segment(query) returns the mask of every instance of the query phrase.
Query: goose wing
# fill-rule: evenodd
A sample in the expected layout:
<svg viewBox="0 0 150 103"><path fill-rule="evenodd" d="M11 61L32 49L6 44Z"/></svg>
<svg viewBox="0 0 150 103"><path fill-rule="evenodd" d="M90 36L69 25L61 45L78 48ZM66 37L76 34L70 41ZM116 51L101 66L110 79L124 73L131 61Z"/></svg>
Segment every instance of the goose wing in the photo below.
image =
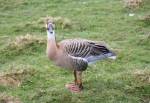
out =
<svg viewBox="0 0 150 103"><path fill-rule="evenodd" d="M63 50L63 54L68 58L67 60L67 64L69 64L71 68L73 68L75 70L81 71L86 70L87 67L89 63L92 63L98 60L105 59L103 58L109 57L113 55L114 55L104 44L95 42L93 41L81 39L68 39L70 40L65 40L59 43L59 47Z"/></svg>
<svg viewBox="0 0 150 103"><path fill-rule="evenodd" d="M108 56L111 56L112 54L112 53L104 44L88 40L80 39L68 39L70 40L65 40L60 43L62 46L63 44L63 49L64 53L65 53L70 56L74 57L78 57L83 58L89 61L89 62L91 61L92 63L92 61L104 58ZM96 59L93 59L94 58Z"/></svg>

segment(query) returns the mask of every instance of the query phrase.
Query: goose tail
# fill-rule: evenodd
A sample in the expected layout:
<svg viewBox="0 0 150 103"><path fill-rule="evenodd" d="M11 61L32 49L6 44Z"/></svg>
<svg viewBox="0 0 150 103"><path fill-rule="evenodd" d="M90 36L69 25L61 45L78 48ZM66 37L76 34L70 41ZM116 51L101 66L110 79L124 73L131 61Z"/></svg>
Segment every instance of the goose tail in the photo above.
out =
<svg viewBox="0 0 150 103"><path fill-rule="evenodd" d="M102 60L107 58L115 60L116 58L116 54L114 52L110 51L108 53L97 55L99 56L90 56L86 58L85 58L88 62L89 64L93 64L95 62L99 60Z"/></svg>
<svg viewBox="0 0 150 103"><path fill-rule="evenodd" d="M110 59L111 59L115 60L117 57L115 53L111 51L108 53L110 53L108 57Z"/></svg>

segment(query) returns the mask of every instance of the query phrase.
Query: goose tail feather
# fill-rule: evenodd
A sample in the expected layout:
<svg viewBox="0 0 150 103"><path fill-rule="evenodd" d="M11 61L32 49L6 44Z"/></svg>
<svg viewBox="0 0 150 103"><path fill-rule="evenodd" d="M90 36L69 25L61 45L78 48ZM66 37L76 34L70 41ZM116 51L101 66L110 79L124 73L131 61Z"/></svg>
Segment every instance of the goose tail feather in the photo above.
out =
<svg viewBox="0 0 150 103"><path fill-rule="evenodd" d="M116 58L116 54L110 51L111 52L105 53L107 54L102 54L95 56L90 56L86 58L85 59L89 62L87 63L91 63L90 64L95 62L99 60L102 60L107 58L115 60Z"/></svg>

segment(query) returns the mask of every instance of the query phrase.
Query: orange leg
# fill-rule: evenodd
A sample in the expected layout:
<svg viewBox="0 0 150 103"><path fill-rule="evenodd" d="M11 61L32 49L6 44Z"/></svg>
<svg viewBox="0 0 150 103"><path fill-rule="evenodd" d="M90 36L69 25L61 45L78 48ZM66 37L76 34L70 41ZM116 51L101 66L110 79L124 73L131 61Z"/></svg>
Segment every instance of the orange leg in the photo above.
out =
<svg viewBox="0 0 150 103"><path fill-rule="evenodd" d="M82 80L82 71L76 71L76 74L77 84L81 90L83 89Z"/></svg>
<svg viewBox="0 0 150 103"><path fill-rule="evenodd" d="M83 89L82 82L82 72L80 71L75 71L74 69L74 76L75 80L73 81L76 83L72 83L66 84L66 88L70 90L72 92L77 92L75 93L79 92Z"/></svg>
<svg viewBox="0 0 150 103"><path fill-rule="evenodd" d="M77 83L77 77L75 69L74 71L74 81L76 85Z"/></svg>

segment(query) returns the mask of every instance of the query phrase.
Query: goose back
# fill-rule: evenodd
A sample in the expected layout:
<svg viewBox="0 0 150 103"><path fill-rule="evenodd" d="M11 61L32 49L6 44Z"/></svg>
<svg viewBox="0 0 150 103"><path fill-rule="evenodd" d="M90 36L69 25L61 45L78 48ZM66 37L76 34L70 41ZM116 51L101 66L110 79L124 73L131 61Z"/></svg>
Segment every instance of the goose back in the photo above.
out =
<svg viewBox="0 0 150 103"><path fill-rule="evenodd" d="M62 46L62 48L65 54L70 55L76 57L80 57L85 58L91 56L97 56L102 54L106 54L110 52L109 48L108 50L105 44L100 43L88 40L82 39L68 39L70 40L65 40L61 42L60 41L60 46Z"/></svg>

